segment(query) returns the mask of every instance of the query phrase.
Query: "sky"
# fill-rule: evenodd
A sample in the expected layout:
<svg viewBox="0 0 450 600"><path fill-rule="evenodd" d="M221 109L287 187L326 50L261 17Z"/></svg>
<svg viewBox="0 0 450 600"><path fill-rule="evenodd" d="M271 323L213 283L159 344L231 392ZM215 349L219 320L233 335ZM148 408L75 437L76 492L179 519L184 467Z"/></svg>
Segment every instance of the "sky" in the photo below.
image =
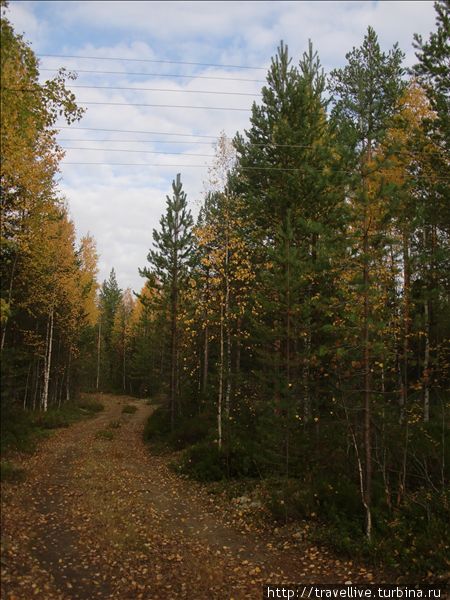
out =
<svg viewBox="0 0 450 600"><path fill-rule="evenodd" d="M251 104L258 99L267 71L281 39L287 44L294 63L298 62L311 39L326 72L344 65L346 52L360 45L369 24L377 32L382 49L387 51L397 42L405 54L405 67L414 64L413 33L420 33L426 38L436 22L433 1L237 1L215 2L167 1L163 2L129 1L23 1L10 1L6 16L40 58L41 80L51 78L61 66L79 75L69 86L76 94L78 105L88 108L81 121L61 129L57 140L67 152L61 166L59 187L66 200L79 237L89 233L95 237L99 254L99 282L104 281L114 266L120 287L140 291L144 282L137 271L148 264L146 258L152 243L152 230L157 228L174 178L180 173L190 208L195 216L202 200L217 137L223 132L230 137L248 128Z"/></svg>

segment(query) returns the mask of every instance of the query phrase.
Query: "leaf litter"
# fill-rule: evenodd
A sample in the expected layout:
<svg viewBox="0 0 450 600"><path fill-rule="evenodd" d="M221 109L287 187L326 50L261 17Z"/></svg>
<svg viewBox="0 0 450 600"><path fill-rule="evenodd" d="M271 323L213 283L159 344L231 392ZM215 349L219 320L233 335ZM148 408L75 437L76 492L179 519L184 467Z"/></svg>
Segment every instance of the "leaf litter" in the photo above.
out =
<svg viewBox="0 0 450 600"><path fill-rule="evenodd" d="M265 520L251 518L259 511L255 504L251 510L239 502L232 502L223 495L211 496L206 486L179 477L169 467L171 457L153 455L141 438L145 421L154 408L128 397L104 395L105 411L91 420L77 423L44 441L33 457L22 457L20 466L28 472L25 481L19 484L2 483L2 598L9 600L51 600L138 599L153 600L171 598L209 600L261 598L263 584L302 583L373 582L374 575L368 569L335 557L329 552L310 543L298 532L274 530ZM119 421L122 425L114 430L111 440L97 435L111 423ZM122 406L132 403L139 408L134 414L121 415Z"/></svg>

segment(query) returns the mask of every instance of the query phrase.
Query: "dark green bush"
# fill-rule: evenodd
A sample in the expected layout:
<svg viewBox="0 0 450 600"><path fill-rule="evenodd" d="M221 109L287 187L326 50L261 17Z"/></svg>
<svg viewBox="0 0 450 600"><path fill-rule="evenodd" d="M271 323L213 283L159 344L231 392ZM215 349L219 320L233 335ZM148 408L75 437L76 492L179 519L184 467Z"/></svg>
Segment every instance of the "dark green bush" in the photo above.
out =
<svg viewBox="0 0 450 600"><path fill-rule="evenodd" d="M156 409L147 420L144 429L143 436L145 441L154 442L156 441L167 440L170 433L170 414L168 409L164 406Z"/></svg>
<svg viewBox="0 0 450 600"><path fill-rule="evenodd" d="M137 407L136 406L131 404L126 404L122 409L122 413L127 414L133 414L137 411Z"/></svg>
<svg viewBox="0 0 450 600"><path fill-rule="evenodd" d="M6 461L0 461L0 480L2 481L15 482L19 482L24 480L25 476L23 469L18 468L10 462Z"/></svg>
<svg viewBox="0 0 450 600"><path fill-rule="evenodd" d="M2 408L1 431L1 451L14 450L25 452L33 452L39 439L48 434L50 430L68 426L72 423L83 418L91 416L104 409L104 405L95 398L83 397L77 401L66 403L59 408L51 407L45 412L39 411L23 410L20 406L7 405Z"/></svg>
<svg viewBox="0 0 450 600"><path fill-rule="evenodd" d="M73 419L73 417L70 412L67 408L62 411L54 410L50 410L46 412L41 412L36 414L33 419L36 426L45 429L55 429L59 428L68 427Z"/></svg>
<svg viewBox="0 0 450 600"><path fill-rule="evenodd" d="M84 396L79 399L76 404L79 408L84 410L90 413L95 413L100 412L104 410L104 406L102 402L97 398L93 398Z"/></svg>
<svg viewBox="0 0 450 600"><path fill-rule="evenodd" d="M100 430L96 433L96 437L100 439L112 440L114 436L113 437L113 432L109 430Z"/></svg>
<svg viewBox="0 0 450 600"><path fill-rule="evenodd" d="M202 442L186 450L179 466L179 471L199 481L219 481L226 478L226 464L224 452L219 451L217 444L212 442Z"/></svg>
<svg viewBox="0 0 450 600"><path fill-rule="evenodd" d="M189 446L193 445L202 441L207 437L211 427L211 421L207 415L196 415L190 418L185 418L177 422L174 432L170 435L169 442L172 447L177 450L185 449Z"/></svg>
<svg viewBox="0 0 450 600"><path fill-rule="evenodd" d="M0 437L2 454L9 449L25 452L30 452L34 451L37 438L37 428L33 421L31 412L24 411L17 407L6 407L2 410L1 421L1 433Z"/></svg>

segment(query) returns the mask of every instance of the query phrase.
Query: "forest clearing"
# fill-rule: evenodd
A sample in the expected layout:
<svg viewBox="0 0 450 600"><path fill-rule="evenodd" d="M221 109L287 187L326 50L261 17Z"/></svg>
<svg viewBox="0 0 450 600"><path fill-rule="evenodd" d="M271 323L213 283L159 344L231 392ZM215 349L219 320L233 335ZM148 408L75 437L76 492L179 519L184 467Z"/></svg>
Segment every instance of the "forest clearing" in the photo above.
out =
<svg viewBox="0 0 450 600"><path fill-rule="evenodd" d="M4 529L2 536L2 590L5 600L119 598L260 598L263 583L396 583L444 585L450 574L450 200L450 2L329 2L323 13L315 2L231 2L232 19L221 3L199 2L126 3L78 2L9 2L1 1L1 468ZM162 27L175 5L192 30L172 49ZM266 36L233 33L241 17L250 25L257 20ZM325 63L307 32L321 21ZM410 24L407 35L389 26L393 14ZM28 25L38 50L14 26ZM300 38L289 29L295 19L306 24ZM229 31L217 45L213 25ZM336 18L343 35L328 40ZM247 57L240 44L257 45ZM393 33L402 35L403 51ZM370 23L381 26L380 37Z"/></svg>

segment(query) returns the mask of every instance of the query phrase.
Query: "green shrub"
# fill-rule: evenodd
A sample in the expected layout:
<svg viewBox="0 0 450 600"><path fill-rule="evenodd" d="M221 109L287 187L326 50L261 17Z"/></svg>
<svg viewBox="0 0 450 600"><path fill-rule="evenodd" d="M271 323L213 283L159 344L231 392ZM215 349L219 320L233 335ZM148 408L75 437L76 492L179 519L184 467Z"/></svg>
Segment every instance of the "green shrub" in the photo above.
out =
<svg viewBox="0 0 450 600"><path fill-rule="evenodd" d="M127 414L133 414L137 411L137 407L136 406L131 404L126 404L122 409L122 413Z"/></svg>
<svg viewBox="0 0 450 600"><path fill-rule="evenodd" d="M83 396L76 403L79 408L86 411L90 413L95 413L100 412L104 410L104 406L100 399Z"/></svg>
<svg viewBox="0 0 450 600"><path fill-rule="evenodd" d="M226 478L226 466L224 453L219 450L217 444L212 442L202 442L186 450L179 466L179 471L199 481L219 481Z"/></svg>
<svg viewBox="0 0 450 600"><path fill-rule="evenodd" d="M159 407L149 417L145 425L143 434L144 440L154 442L163 440L167 440L170 433L170 414L167 407Z"/></svg>
<svg viewBox="0 0 450 600"><path fill-rule="evenodd" d="M298 519L310 518L317 515L318 506L317 499L312 488L304 485L299 480L293 479L278 479L274 478L266 481L264 486L263 497L263 501L276 521L285 522Z"/></svg>
<svg viewBox="0 0 450 600"><path fill-rule="evenodd" d="M64 404L59 408L50 407L47 412L39 411L23 410L20 406L8 405L2 407L1 432L1 453L11 450L23 452L33 452L39 439L49 434L51 430L68 426L72 423L83 418L91 416L104 408L103 404L96 399L83 397L80 400Z"/></svg>
<svg viewBox="0 0 450 600"><path fill-rule="evenodd" d="M32 419L32 413L28 412L16 407L6 407L2 410L1 427L1 434L0 438L1 444L1 452L3 453L10 449L25 452L33 452L35 447L38 436L37 428Z"/></svg>
<svg viewBox="0 0 450 600"><path fill-rule="evenodd" d="M70 413L67 409L64 411L58 411L53 409L46 412L41 412L36 414L33 419L35 424L39 427L43 429L54 429L68 427L73 419L69 418L71 417Z"/></svg>
<svg viewBox="0 0 450 600"><path fill-rule="evenodd" d="M23 481L25 477L25 473L23 469L18 468L11 463L7 461L0 461L0 480L3 481L14 482L18 482Z"/></svg>
<svg viewBox="0 0 450 600"><path fill-rule="evenodd" d="M174 432L170 434L168 441L173 448L177 450L181 450L205 440L211 428L211 422L207 415L195 415L194 417L186 418L177 421Z"/></svg>
<svg viewBox="0 0 450 600"><path fill-rule="evenodd" d="M373 546L371 551L375 559L379 561L388 559L390 565L412 574L441 573L448 571L448 558L450 550L450 522L449 518L450 500L450 491L436 492L425 491L413 493L407 497L403 505L399 507L390 515L386 513L375 521L376 527Z"/></svg>
<svg viewBox="0 0 450 600"><path fill-rule="evenodd" d="M96 437L100 439L112 440L113 438L113 432L109 430L100 430L96 433Z"/></svg>

